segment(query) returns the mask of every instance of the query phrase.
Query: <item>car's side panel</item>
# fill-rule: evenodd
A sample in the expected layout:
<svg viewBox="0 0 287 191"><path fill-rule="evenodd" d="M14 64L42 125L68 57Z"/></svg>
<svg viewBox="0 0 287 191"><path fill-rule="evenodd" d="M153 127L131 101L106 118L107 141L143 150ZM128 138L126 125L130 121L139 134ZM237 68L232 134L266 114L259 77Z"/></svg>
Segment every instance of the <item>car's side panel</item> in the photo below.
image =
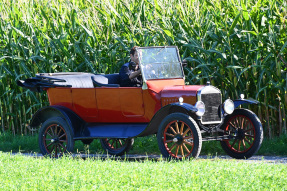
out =
<svg viewBox="0 0 287 191"><path fill-rule="evenodd" d="M96 89L94 88L73 88L72 91L72 95L74 111L84 120L87 122L91 122L95 121L98 117L98 108L96 100Z"/></svg>
<svg viewBox="0 0 287 191"><path fill-rule="evenodd" d="M145 115L145 111L143 97L143 91L141 87L99 87L97 88L50 88L47 90L50 103L51 106L56 105L60 105L68 108L75 112L78 115L85 121L89 123L124 123L135 122L144 123L149 122Z"/></svg>
<svg viewBox="0 0 287 191"><path fill-rule="evenodd" d="M156 112L157 111L156 106L158 104L160 104L160 100L156 100L152 94L151 94L149 90L143 90L143 98L145 114L145 118L146 118L148 122L150 121Z"/></svg>
<svg viewBox="0 0 287 191"><path fill-rule="evenodd" d="M96 88L96 98L98 106L99 116L99 120L95 121L96 122L108 122L106 121L114 122L121 119L123 117L121 111L120 103L119 88L104 88L98 87L100 88Z"/></svg>
<svg viewBox="0 0 287 191"><path fill-rule="evenodd" d="M157 111L162 107L161 100L161 93L165 86L181 85L185 84L183 79L168 79L166 80L151 80L146 82L149 89L144 90L140 87L107 87L85 88L49 88L48 90L49 100L51 105L59 105L64 106L72 110L84 120L89 123L145 123L149 122Z"/></svg>
<svg viewBox="0 0 287 191"><path fill-rule="evenodd" d="M60 105L68 108L72 110L73 110L72 97L72 88L48 88L47 91L49 102L51 106L56 105Z"/></svg>
<svg viewBox="0 0 287 191"><path fill-rule="evenodd" d="M96 97L98 106L99 118L93 122L108 123L119 123L134 122L143 123L148 122L144 114L144 109L142 93L142 88L138 87L120 87L116 88L106 87L96 88Z"/></svg>
<svg viewBox="0 0 287 191"><path fill-rule="evenodd" d="M98 112L95 94L95 88L50 88L48 90L47 89L49 101L51 106L56 105L64 106L64 107L68 108L73 111L83 119L84 121L89 122L93 122L97 120L98 116Z"/></svg>

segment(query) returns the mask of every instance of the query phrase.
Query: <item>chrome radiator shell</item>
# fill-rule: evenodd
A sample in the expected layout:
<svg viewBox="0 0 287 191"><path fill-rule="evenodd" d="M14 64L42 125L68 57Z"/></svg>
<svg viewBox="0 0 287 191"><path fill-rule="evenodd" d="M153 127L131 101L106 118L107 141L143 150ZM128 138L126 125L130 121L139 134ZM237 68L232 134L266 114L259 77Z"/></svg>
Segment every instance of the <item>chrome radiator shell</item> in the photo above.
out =
<svg viewBox="0 0 287 191"><path fill-rule="evenodd" d="M202 124L217 124L222 122L222 118L219 113L220 109L221 108L219 108L222 103L222 95L220 90L214 86L208 85L209 86L205 86L198 90L197 95L197 100L199 101L203 101L205 105L205 113L201 118L200 120Z"/></svg>

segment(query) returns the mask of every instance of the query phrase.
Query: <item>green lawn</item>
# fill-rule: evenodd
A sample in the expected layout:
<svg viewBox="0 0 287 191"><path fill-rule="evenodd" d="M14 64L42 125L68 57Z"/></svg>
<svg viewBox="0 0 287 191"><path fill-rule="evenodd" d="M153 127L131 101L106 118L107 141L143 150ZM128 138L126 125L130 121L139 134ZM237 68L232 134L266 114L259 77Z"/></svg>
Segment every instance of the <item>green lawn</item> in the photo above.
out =
<svg viewBox="0 0 287 191"><path fill-rule="evenodd" d="M128 162L124 161L88 159L84 160L78 158L74 159L69 157L65 157L58 159L25 157L18 155L14 156L9 154L0 153L0 181L1 179L0 190L92 190L190 190L280 190L287 189L287 178L286 174L287 168L286 164L269 164L261 162L251 163L244 161L240 162L233 160L221 160L217 159L213 160L198 160L175 162L168 162L164 161L158 162L149 161L139 162Z"/></svg>

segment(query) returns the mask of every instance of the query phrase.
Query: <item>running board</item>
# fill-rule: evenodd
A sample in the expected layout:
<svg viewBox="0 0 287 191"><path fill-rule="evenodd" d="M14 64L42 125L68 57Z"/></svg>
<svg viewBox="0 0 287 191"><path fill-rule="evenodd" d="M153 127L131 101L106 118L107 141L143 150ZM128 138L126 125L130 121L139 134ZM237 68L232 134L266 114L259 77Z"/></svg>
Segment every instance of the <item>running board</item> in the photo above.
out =
<svg viewBox="0 0 287 191"><path fill-rule="evenodd" d="M126 124L90 124L83 129L84 130L77 135L77 133L74 138L75 140L80 139L85 139L106 138L130 138L138 136L141 133L145 130L148 124L148 123L130 123Z"/></svg>

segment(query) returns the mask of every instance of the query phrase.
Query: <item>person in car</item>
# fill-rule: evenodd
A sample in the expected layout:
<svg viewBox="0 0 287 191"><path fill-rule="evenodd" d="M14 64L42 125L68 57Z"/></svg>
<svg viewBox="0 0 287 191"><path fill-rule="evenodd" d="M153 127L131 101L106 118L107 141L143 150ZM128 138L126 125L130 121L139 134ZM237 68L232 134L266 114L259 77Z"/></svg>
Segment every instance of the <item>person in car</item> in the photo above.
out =
<svg viewBox="0 0 287 191"><path fill-rule="evenodd" d="M142 80L141 71L139 67L139 56L137 51L136 50L137 46L134 46L130 51L130 62L127 63L122 66L119 73L120 79L120 86L123 87L141 87L142 85Z"/></svg>

